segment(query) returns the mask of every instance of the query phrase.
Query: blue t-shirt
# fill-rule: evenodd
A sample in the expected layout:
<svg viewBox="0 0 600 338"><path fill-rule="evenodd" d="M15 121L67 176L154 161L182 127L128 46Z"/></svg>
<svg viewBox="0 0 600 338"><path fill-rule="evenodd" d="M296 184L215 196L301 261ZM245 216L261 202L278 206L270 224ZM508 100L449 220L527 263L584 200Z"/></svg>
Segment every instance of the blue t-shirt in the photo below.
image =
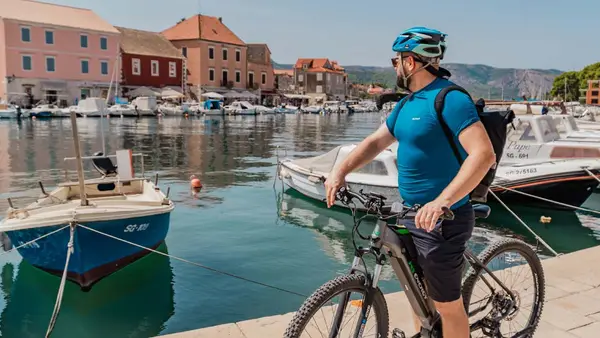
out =
<svg viewBox="0 0 600 338"><path fill-rule="evenodd" d="M400 113L399 109L401 101L397 104L387 119L386 124L390 132L398 141L397 159L398 173L398 182L400 194L405 202L410 205L419 204L423 205L436 199L455 177L460 169L460 165L457 160L438 120L434 106L435 98L441 89L454 84L446 79L438 78L423 89L414 93L404 105ZM442 115L444 120L454 135L454 141L464 159L467 154L458 140L458 135L466 128L479 120L475 105L469 97L462 92L454 90L447 94ZM469 197L466 196L450 208L454 209L461 206L468 202Z"/></svg>

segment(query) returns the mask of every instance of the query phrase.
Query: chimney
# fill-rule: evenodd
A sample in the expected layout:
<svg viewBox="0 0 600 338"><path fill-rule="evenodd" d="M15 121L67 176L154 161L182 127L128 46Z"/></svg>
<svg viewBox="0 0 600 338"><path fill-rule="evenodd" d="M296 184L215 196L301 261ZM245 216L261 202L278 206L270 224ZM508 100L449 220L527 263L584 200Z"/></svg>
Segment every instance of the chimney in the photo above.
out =
<svg viewBox="0 0 600 338"><path fill-rule="evenodd" d="M223 23L222 22L222 17L218 17L219 22Z"/></svg>

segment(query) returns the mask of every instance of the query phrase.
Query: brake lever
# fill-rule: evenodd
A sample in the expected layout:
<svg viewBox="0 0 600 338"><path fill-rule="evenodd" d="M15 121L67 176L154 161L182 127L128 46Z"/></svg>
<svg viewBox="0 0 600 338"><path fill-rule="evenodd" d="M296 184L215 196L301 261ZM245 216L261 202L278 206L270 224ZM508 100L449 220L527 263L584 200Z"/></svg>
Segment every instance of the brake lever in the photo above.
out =
<svg viewBox="0 0 600 338"><path fill-rule="evenodd" d="M442 207L443 214L441 217L442 219L449 220L454 220L455 217L453 212L447 207Z"/></svg>

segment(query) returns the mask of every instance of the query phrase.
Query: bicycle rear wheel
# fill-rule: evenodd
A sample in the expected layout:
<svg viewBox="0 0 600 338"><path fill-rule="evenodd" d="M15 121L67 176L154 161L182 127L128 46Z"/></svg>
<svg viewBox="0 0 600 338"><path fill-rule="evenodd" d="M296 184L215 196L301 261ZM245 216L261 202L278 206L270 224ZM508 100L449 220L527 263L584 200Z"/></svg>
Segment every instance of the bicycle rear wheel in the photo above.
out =
<svg viewBox="0 0 600 338"><path fill-rule="evenodd" d="M354 337L361 311L362 303L365 297L367 289L365 285L365 275L355 274L338 277L324 284L307 299L296 313L285 331L284 338L319 337L330 337L334 320L337 314L344 314L341 318L337 338ZM363 337L387 338L389 329L389 316L386 301L381 291L377 288L373 292L373 303L363 333ZM346 303L345 309L339 312L340 303ZM338 296L339 300L335 301Z"/></svg>
<svg viewBox="0 0 600 338"><path fill-rule="evenodd" d="M524 242L513 239L505 239L491 245L478 256L479 260L516 296L513 304L510 297L492 277L482 267L472 267L467 274L462 289L462 295L466 310L469 315L471 325L477 321L488 323L490 327L478 329L472 332L471 337L532 337L538 325L542 311L545 295L545 283L543 269L539 258L533 249ZM504 316L502 320L492 320L493 317ZM517 255L523 258L518 259Z"/></svg>

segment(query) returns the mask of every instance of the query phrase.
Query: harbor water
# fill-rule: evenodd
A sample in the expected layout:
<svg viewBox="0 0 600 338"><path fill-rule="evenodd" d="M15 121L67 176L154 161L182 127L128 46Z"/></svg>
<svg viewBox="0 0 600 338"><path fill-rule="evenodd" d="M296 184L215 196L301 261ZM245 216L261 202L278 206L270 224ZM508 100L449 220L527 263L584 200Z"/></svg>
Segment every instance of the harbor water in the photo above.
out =
<svg viewBox="0 0 600 338"><path fill-rule="evenodd" d="M104 128L107 154L126 148L145 155L146 176L159 175L159 186L164 190L170 186L170 196L176 205L171 217L171 227L165 243L159 251L239 276L307 295L324 282L347 271L353 256L351 239L352 217L348 211L339 208L327 209L323 203L306 199L296 192L286 191L275 177L277 157L302 157L319 155L338 145L359 141L380 126L380 114L351 115L286 115L253 117L110 119L78 118L82 150L86 156L102 150L101 132ZM173 259L151 254L99 282L88 292L82 292L74 283L68 283L53 337L148 337L294 311L300 306L304 298L211 271ZM62 159L73 155L70 120L66 119L42 120L0 121L0 210L8 208L6 198L10 196L16 206L24 207L39 195L38 180L49 190L64 180L64 167L74 167ZM0 336L5 337L39 337L45 334L52 312L60 280L22 261L17 252L0 256ZM557 252L570 252L598 245L600 240L600 221L593 214L530 208L525 205L511 206ZM480 251L490 242L502 237L518 237L535 245L535 240L500 204L492 204L492 213L489 219L479 223L470 243L472 250ZM385 292L399 291L400 287L389 268L383 270L381 285ZM205 187L196 198L189 191L189 177L196 174ZM583 207L600 210L600 194L593 194ZM97 173L86 164L86 178L98 177ZM373 228L373 222L366 221L363 232L368 233ZM552 217L551 223L541 224L540 216Z"/></svg>

